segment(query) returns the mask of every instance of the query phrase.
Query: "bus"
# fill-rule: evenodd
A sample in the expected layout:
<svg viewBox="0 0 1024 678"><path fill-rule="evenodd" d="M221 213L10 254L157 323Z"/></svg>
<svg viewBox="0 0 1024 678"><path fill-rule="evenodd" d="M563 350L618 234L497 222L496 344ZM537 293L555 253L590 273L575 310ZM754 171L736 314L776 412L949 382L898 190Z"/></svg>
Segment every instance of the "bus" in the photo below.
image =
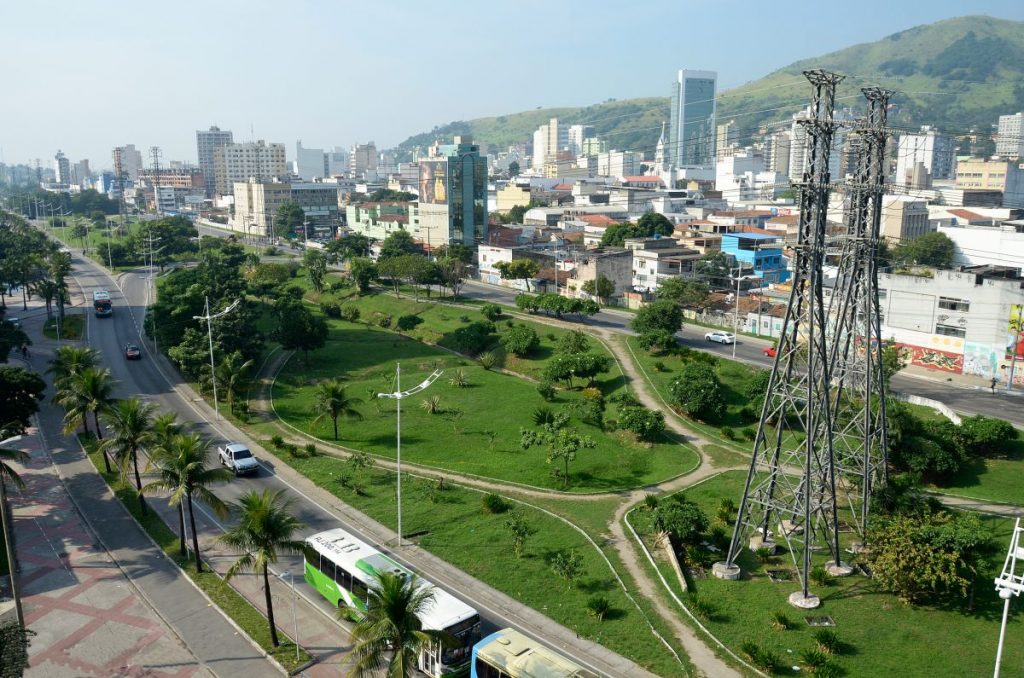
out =
<svg viewBox="0 0 1024 678"><path fill-rule="evenodd" d="M112 315L112 305L110 296L108 291L105 290L93 291L94 309L95 315L99 317L104 317Z"/></svg>
<svg viewBox="0 0 1024 678"><path fill-rule="evenodd" d="M476 643L472 650L470 678L597 678L597 674L583 668L514 629L506 628L493 633Z"/></svg>
<svg viewBox="0 0 1024 678"><path fill-rule="evenodd" d="M413 574L395 561L341 528L336 528L312 535L305 540L307 547L304 559L304 579L335 607L348 607L357 618L366 611L369 588L375 580L374 576L377 572L388 571L403 577ZM457 647L447 648L435 643L423 650L418 659L418 669L432 678L467 676L469 671L469 660L473 645L480 638L480 618L477 611L443 590L420 578L422 585L433 588L434 600L420 617L423 630L445 631L458 641Z"/></svg>

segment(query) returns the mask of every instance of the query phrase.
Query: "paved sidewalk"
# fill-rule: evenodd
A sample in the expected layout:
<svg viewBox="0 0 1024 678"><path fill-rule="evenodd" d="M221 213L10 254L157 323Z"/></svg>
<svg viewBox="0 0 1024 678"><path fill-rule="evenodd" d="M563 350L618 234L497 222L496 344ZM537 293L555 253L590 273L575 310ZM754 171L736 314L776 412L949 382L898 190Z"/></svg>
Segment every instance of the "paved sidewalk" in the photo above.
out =
<svg viewBox="0 0 1024 678"><path fill-rule="evenodd" d="M38 608L27 608L36 636L31 653L44 653L37 676L190 675L244 676L248 678L280 677L283 671L230 622L160 550L117 500L88 460L76 439L62 436L62 411L49 403L53 392L48 392L38 415L40 434L34 437L33 458L28 470L32 486L14 500L23 517L15 520L15 538L19 553L26 548L27 565L39 573L28 584L30 593L49 596L37 599ZM41 319L33 318L25 327L34 342L28 363L39 373L44 374L57 343L41 335ZM45 666L64 667L52 671Z"/></svg>

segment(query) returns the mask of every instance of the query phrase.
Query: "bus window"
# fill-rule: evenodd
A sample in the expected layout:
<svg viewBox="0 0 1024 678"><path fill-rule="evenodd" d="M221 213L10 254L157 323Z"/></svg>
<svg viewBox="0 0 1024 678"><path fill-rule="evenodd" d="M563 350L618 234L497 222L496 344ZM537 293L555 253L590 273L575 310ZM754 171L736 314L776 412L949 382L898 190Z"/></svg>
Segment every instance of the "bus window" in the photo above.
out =
<svg viewBox="0 0 1024 678"><path fill-rule="evenodd" d="M366 585L353 577L352 580L352 586L351 590L355 598L366 604L368 597L368 589Z"/></svg>
<svg viewBox="0 0 1024 678"><path fill-rule="evenodd" d="M339 585L346 590L351 590L352 580L351 575L339 565L336 570L334 578Z"/></svg>

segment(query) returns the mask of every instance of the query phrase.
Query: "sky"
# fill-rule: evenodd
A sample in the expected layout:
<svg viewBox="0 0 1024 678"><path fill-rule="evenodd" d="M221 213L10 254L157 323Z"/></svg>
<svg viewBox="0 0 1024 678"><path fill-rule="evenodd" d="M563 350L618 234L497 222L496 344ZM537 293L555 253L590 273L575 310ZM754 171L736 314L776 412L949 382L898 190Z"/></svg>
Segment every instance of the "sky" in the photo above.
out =
<svg viewBox="0 0 1024 678"><path fill-rule="evenodd" d="M720 91L753 80L794 61L880 38L914 26L970 13L1024 21L1024 4L1018 0L928 0L862 0L857 3L822 3L813 15L807 2L735 0L557 1L472 2L460 0L351 2L347 0L294 1L179 0L175 2L32 0L26 2L4 1L0 7L0 45L4 46L0 132L0 159L10 164L40 159L48 167L59 148L74 162L87 157L94 169L109 167L112 147L132 143L147 156L150 146L161 146L164 160L196 161L195 130L215 125L233 131L236 142L257 139L284 143L292 160L296 143L326 149L374 140L381 149L446 122L552 106L577 106L641 96L666 96L678 68L716 70Z"/></svg>

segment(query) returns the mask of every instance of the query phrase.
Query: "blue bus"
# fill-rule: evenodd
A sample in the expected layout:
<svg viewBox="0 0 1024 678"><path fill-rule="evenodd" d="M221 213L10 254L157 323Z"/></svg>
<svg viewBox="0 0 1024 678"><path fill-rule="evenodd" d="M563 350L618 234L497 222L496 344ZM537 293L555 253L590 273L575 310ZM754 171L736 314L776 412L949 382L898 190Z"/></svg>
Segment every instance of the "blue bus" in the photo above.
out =
<svg viewBox="0 0 1024 678"><path fill-rule="evenodd" d="M507 628L498 631L482 639L473 646L471 661L471 678L598 678L596 674L549 649L538 642L511 628Z"/></svg>
<svg viewBox="0 0 1024 678"><path fill-rule="evenodd" d="M108 291L105 290L93 291L94 307L95 315L99 317L104 317L112 315L112 305L110 296Z"/></svg>

